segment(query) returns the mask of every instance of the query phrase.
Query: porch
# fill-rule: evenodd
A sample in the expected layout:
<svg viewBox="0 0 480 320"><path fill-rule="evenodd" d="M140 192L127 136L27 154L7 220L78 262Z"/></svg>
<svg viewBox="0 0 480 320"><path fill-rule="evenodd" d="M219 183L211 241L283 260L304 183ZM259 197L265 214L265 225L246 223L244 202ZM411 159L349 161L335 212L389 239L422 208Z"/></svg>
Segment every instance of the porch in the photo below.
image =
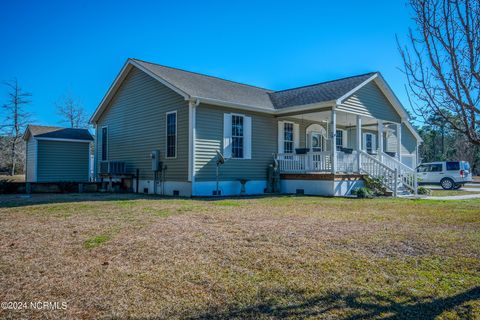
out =
<svg viewBox="0 0 480 320"><path fill-rule="evenodd" d="M396 122L391 119L384 120L369 116L357 115L332 108L328 110L321 110L304 114L294 114L279 118L278 136L279 152L273 156L281 175L285 178L296 175L301 176L303 181L314 180L332 180L321 178L328 176L340 179L355 176L356 181L364 175L380 179L385 186L395 194L404 187L412 191L416 191L416 174L414 169L402 163L401 122ZM411 164L416 163L411 159Z"/></svg>

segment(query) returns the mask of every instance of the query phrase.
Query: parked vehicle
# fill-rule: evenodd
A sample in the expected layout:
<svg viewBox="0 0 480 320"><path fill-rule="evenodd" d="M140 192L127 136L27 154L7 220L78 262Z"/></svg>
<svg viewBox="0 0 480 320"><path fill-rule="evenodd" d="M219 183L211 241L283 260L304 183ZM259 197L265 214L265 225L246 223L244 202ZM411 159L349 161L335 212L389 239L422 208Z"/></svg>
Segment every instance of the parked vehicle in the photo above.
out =
<svg viewBox="0 0 480 320"><path fill-rule="evenodd" d="M446 162L441 162L423 163L417 167L418 177L420 179L419 184L435 184L440 185L444 190L458 189L464 185L464 184L472 181L472 175L470 165L467 161L448 161Z"/></svg>

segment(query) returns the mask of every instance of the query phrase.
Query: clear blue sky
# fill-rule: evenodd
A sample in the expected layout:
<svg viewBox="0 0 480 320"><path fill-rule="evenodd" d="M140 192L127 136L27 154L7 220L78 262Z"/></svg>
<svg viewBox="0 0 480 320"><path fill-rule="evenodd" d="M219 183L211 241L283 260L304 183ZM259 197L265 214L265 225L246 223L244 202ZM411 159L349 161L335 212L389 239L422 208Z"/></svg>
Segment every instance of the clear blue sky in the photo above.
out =
<svg viewBox="0 0 480 320"><path fill-rule="evenodd" d="M37 124L59 125L54 104L67 90L80 99L91 115L127 58L132 57L277 90L304 85L371 71L381 71L407 109L408 103L404 87L405 77L398 69L402 64L396 47L395 33L403 40L411 22L408 8L403 0L387 1L182 1L28 1L0 1L1 50L0 55L0 80L18 79L22 87L33 94L31 108ZM6 90L2 87L0 91L0 103L5 102Z"/></svg>

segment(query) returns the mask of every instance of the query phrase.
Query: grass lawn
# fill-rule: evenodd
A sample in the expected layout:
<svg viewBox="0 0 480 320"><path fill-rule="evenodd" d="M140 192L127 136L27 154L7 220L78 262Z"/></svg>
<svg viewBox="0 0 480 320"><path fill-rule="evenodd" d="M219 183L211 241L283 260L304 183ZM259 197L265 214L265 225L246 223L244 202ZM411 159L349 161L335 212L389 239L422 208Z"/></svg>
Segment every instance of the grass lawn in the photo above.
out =
<svg viewBox="0 0 480 320"><path fill-rule="evenodd" d="M50 311L26 310L22 311L0 310L0 319L35 318L180 319L304 319L480 319L480 199L453 201L390 199L369 200L309 197L279 197L228 199L216 201L172 199L126 195L36 195L30 199L0 195L0 301L50 301L67 302L67 309Z"/></svg>
<svg viewBox="0 0 480 320"><path fill-rule="evenodd" d="M477 191L466 191L459 189L461 190L450 190L436 189L432 189L432 196L452 196L463 195L480 194L480 189Z"/></svg>

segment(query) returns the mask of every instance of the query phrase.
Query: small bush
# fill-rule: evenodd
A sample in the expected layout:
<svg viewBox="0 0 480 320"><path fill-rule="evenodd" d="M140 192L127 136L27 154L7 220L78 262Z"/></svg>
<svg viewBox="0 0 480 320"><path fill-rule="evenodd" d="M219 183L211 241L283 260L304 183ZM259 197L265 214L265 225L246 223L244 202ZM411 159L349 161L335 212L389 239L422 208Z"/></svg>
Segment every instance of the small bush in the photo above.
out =
<svg viewBox="0 0 480 320"><path fill-rule="evenodd" d="M365 184L365 188L369 189L373 194L375 196L384 196L387 194L387 190L382 183L381 179L379 178L373 178L369 176L365 176L364 179Z"/></svg>
<svg viewBox="0 0 480 320"><path fill-rule="evenodd" d="M431 189L427 188L423 186L421 186L417 188L417 193L420 195L431 195L432 192Z"/></svg>
<svg viewBox="0 0 480 320"><path fill-rule="evenodd" d="M357 196L359 198L373 198L374 194L374 193L371 189L364 187L363 188L359 188L352 191L352 194Z"/></svg>

